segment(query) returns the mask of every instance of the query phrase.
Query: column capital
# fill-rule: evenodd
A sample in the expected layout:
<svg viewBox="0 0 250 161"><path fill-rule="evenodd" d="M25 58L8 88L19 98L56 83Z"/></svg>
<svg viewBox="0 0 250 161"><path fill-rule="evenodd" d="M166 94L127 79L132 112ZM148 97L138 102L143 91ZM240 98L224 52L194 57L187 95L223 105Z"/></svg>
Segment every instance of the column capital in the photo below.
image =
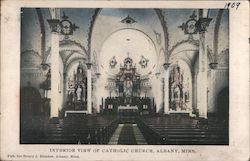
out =
<svg viewBox="0 0 250 161"><path fill-rule="evenodd" d="M171 63L167 63L169 62L165 63L164 62L163 66L165 70L169 70L168 69Z"/></svg>
<svg viewBox="0 0 250 161"><path fill-rule="evenodd" d="M218 67L218 63L217 62L213 62L209 64L209 67L212 69L216 69Z"/></svg>
<svg viewBox="0 0 250 161"><path fill-rule="evenodd" d="M41 67L43 71L45 71L49 69L50 67L51 66L47 63L41 63Z"/></svg>
<svg viewBox="0 0 250 161"><path fill-rule="evenodd" d="M48 19L47 22L48 22L51 29L51 32L58 33L59 33L59 29L60 25L59 27L60 20L58 19Z"/></svg>
<svg viewBox="0 0 250 161"><path fill-rule="evenodd" d="M92 63L86 63L87 67L87 69L91 69Z"/></svg>

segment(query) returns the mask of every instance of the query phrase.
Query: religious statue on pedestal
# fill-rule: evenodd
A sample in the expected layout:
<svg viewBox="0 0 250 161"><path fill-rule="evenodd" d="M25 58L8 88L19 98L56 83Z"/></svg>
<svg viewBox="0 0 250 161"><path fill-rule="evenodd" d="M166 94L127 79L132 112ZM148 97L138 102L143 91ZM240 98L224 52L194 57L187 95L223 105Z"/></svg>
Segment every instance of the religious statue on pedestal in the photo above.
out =
<svg viewBox="0 0 250 161"><path fill-rule="evenodd" d="M82 91L81 87L79 86L81 85L77 85L76 88L76 93L77 101L81 101Z"/></svg>
<svg viewBox="0 0 250 161"><path fill-rule="evenodd" d="M86 97L85 99L86 93L85 95L86 91L86 74L85 74L83 66L81 62L79 62L79 64L77 68L77 72L74 75L75 88L76 100L79 101L86 101Z"/></svg>
<svg viewBox="0 0 250 161"><path fill-rule="evenodd" d="M79 62L79 64L77 68L77 72L74 76L75 83L78 84L82 84L86 83L86 78L85 80L86 76L86 75L84 71L83 66L81 62Z"/></svg>
<svg viewBox="0 0 250 161"><path fill-rule="evenodd" d="M124 82L124 93L126 97L131 97L132 96L133 84L133 83L129 78L128 76L127 78Z"/></svg>
<svg viewBox="0 0 250 161"><path fill-rule="evenodd" d="M86 108L86 104L87 88L87 79L84 66L81 61L79 64L76 69L76 70L73 71L73 75L71 75L68 79L68 104L68 108L76 110L81 110Z"/></svg>
<svg viewBox="0 0 250 161"><path fill-rule="evenodd" d="M170 84L169 89L170 87L170 93L169 97L170 101L170 108L173 110L186 110L187 107L186 103L187 103L189 98L188 97L189 91L187 91L184 82L184 72L180 70L182 69L180 67L178 64L174 66L170 74L169 82Z"/></svg>

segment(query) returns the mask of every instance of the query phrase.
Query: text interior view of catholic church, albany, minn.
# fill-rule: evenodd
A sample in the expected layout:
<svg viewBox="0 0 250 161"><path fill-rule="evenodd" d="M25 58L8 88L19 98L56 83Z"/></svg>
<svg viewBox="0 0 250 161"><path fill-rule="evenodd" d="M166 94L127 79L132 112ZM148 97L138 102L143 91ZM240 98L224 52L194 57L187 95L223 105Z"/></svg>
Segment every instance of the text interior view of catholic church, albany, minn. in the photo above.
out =
<svg viewBox="0 0 250 161"><path fill-rule="evenodd" d="M20 78L20 144L80 144L165 145L229 145L229 11L222 9L175 9L149 8L145 9L121 8L21 8L20 13L21 25Z"/></svg>

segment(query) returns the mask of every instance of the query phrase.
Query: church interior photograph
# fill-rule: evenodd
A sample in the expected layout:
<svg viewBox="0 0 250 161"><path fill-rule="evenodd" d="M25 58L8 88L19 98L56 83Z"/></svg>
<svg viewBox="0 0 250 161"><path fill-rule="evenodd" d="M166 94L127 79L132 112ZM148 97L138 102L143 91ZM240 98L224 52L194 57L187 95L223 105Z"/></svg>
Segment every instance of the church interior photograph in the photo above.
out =
<svg viewBox="0 0 250 161"><path fill-rule="evenodd" d="M224 9L176 9L154 8L23 8L20 11L21 28L20 39L21 46L20 51L20 144L69 144L140 145L229 145L229 11Z"/></svg>

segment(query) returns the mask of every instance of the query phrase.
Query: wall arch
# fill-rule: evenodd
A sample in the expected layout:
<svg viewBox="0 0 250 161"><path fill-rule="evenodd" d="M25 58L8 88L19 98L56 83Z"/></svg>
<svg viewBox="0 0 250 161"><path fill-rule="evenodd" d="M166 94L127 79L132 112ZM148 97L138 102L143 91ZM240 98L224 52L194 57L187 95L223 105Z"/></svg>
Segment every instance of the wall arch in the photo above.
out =
<svg viewBox="0 0 250 161"><path fill-rule="evenodd" d="M149 38L149 41L153 44L155 52L157 59L157 60L156 64L160 64L158 62L160 61L160 57L159 59L160 53L157 53L156 45L155 43L149 35L146 35L148 34L138 29L132 28L122 28L124 29L120 29L113 32L109 35L107 36L103 44L104 45L105 42L110 38L116 34L119 34L119 32L123 32L130 31L135 32L133 31L140 33L142 35L144 35L148 40ZM101 48L101 50L98 57L101 58L101 56L100 56L102 51L103 45ZM99 65L100 65L100 63L96 64ZM99 60L102 61L102 59ZM99 69L101 68L99 67L98 67ZM142 55L144 54L143 52Z"/></svg>
<svg viewBox="0 0 250 161"><path fill-rule="evenodd" d="M69 62L68 63L65 67L65 68L64 72L67 73L68 73L69 70L72 66L73 65L76 63L80 62L79 61L83 62L84 66L85 65L87 60L84 58L80 57L76 57Z"/></svg>
<svg viewBox="0 0 250 161"><path fill-rule="evenodd" d="M103 97L104 98L109 97L109 90L106 89L109 83L108 80L114 78L116 74L118 74L120 70L120 64L123 64L125 58L130 57L133 61L133 65L136 64L136 69L138 73L142 76L147 77L152 81L152 90L146 94L150 97L154 97L157 108L161 106L162 99L161 92L161 84L160 79L156 78L154 74L157 63L157 54L154 43L150 37L140 30L136 30L132 28L128 28L126 29L122 29L115 32L111 35L109 35L103 44L100 54L100 75L95 83L96 87L94 90L93 95L96 101L94 102L93 106L99 108ZM142 55L149 60L147 67L144 68L140 66L139 62ZM109 62L113 56L116 56L117 63L115 67L111 68ZM109 45L116 42L120 45L113 46ZM126 38L127 35L132 39L127 42ZM112 97L116 97L116 93L112 93ZM128 55L127 51L134 54ZM149 71L152 71L153 74L148 74ZM141 96L145 96L143 92L141 92ZM130 43L128 44L124 44L121 42ZM128 35L127 32L131 32ZM102 93L102 95L99 94Z"/></svg>

